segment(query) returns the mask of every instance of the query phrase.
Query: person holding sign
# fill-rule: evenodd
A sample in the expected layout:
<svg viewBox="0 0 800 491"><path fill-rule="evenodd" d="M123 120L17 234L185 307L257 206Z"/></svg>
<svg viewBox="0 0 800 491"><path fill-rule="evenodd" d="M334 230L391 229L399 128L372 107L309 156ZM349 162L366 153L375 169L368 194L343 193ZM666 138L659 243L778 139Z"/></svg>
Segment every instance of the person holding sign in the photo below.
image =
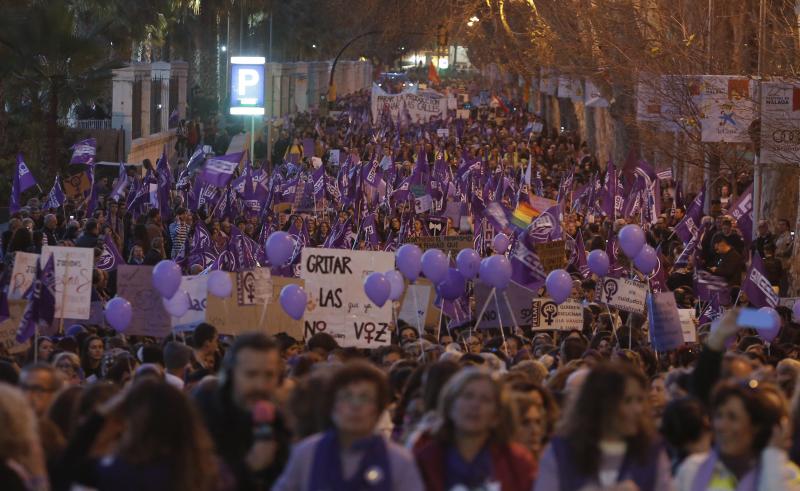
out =
<svg viewBox="0 0 800 491"><path fill-rule="evenodd" d="M329 429L325 432L308 437L296 445L284 472L272 491L342 491L368 489L390 491L423 490L422 480L411 455L407 450L375 433L375 427L389 400L389 389L385 375L375 367L361 362L352 362L338 369L333 375L327 387Z"/></svg>

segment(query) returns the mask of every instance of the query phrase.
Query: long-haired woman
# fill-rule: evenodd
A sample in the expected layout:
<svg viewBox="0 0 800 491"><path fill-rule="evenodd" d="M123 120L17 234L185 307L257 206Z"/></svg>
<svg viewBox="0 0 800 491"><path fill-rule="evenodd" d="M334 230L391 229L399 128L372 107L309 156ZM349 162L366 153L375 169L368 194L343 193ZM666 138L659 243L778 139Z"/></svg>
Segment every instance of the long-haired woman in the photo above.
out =
<svg viewBox="0 0 800 491"><path fill-rule="evenodd" d="M602 363L592 369L569 407L560 427L541 460L535 491L551 490L576 491L588 486L609 487L626 483L636 485L633 489L658 491L671 489L670 463L653 430L651 414L647 406L648 382L643 373L631 365L619 363Z"/></svg>
<svg viewBox="0 0 800 491"><path fill-rule="evenodd" d="M4 383L0 383L0 450L0 489L11 491L25 491L49 489L44 456L39 435L36 417L22 392L16 388Z"/></svg>
<svg viewBox="0 0 800 491"><path fill-rule="evenodd" d="M529 491L534 478L535 466L531 456L524 447L511 441L514 433L515 419L505 387L488 372L475 367L464 369L452 377L442 389L438 406L440 425L432 434L432 440L414 452L428 491L443 491L462 485L469 489L480 488L491 489L494 485L505 491Z"/></svg>

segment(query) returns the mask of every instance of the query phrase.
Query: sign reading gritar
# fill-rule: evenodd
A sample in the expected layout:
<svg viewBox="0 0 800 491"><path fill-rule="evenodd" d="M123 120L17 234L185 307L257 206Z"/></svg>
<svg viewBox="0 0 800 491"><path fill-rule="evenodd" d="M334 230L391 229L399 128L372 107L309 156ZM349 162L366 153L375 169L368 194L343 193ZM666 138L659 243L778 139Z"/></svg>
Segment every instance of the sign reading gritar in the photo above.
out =
<svg viewBox="0 0 800 491"><path fill-rule="evenodd" d="M389 252L361 251L305 247L302 252L301 278L305 280L306 290L309 296L309 300L304 318L305 326L304 330L306 339L318 332L326 332L335 338L341 347L374 348L390 344L391 301L379 308L368 299L361 286L366 276L373 272L382 272L390 270L394 267L394 254Z"/></svg>
<svg viewBox="0 0 800 491"><path fill-rule="evenodd" d="M760 164L782 164L789 163L800 164L798 157L800 153L800 83L789 81L771 81L761 83L761 101Z"/></svg>
<svg viewBox="0 0 800 491"><path fill-rule="evenodd" d="M625 311L643 314L646 309L646 304L647 286L643 283L623 278L618 278L605 277L598 285L598 299L600 303L605 303L611 306Z"/></svg>

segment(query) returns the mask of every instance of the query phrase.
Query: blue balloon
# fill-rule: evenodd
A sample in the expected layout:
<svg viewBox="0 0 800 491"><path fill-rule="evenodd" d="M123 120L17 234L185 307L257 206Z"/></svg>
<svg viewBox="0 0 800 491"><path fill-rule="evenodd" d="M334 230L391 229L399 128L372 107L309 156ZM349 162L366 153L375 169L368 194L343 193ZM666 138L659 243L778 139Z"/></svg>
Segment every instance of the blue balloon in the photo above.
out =
<svg viewBox="0 0 800 491"><path fill-rule="evenodd" d="M556 269L549 273L546 279L545 285L547 290L547 294L551 297L556 304L561 304L570 297L572 290L572 280L570 275L564 269Z"/></svg>
<svg viewBox="0 0 800 491"><path fill-rule="evenodd" d="M602 250L597 249L590 252L587 259L587 264L590 271L598 276L602 277L607 275L610 267L610 261L606 252Z"/></svg>
<svg viewBox="0 0 800 491"><path fill-rule="evenodd" d="M405 286L404 280L402 274L396 270L391 270L384 273L384 277L389 281L390 285L390 292L389 299L393 301L398 301L402 296Z"/></svg>
<svg viewBox="0 0 800 491"><path fill-rule="evenodd" d="M437 284L446 277L449 265L448 257L440 249L429 249L421 257L422 271L427 279L431 281L434 285Z"/></svg>
<svg viewBox="0 0 800 491"><path fill-rule="evenodd" d="M466 281L456 268L449 268L445 279L436 285L437 293L446 300L454 300L460 297L465 293L466 287Z"/></svg>
<svg viewBox="0 0 800 491"><path fill-rule="evenodd" d="M295 242L288 233L281 231L277 231L270 234L265 244L266 254L268 259L272 266L276 267L280 267L285 265L287 261L291 258L295 248Z"/></svg>
<svg viewBox="0 0 800 491"><path fill-rule="evenodd" d="M634 259L634 264L637 269L646 275L648 275L654 271L658 264L658 256L656 251L649 245L644 245Z"/></svg>
<svg viewBox="0 0 800 491"><path fill-rule="evenodd" d="M499 290L503 290L508 287L511 280L512 270L510 262L506 256L502 255L496 254L482 260L480 264L480 280Z"/></svg>
<svg viewBox="0 0 800 491"><path fill-rule="evenodd" d="M379 307L383 306L389 298L391 291L391 284L382 273L377 272L373 272L366 277L364 281L364 290L370 301Z"/></svg>
<svg viewBox="0 0 800 491"><path fill-rule="evenodd" d="M456 264L459 271L465 279L473 279L478 274L481 262L481 257L473 248L465 248L459 252L456 258Z"/></svg>
<svg viewBox="0 0 800 491"><path fill-rule="evenodd" d="M396 262L397 268L403 275L407 279L411 282L415 281L419 275L422 267L421 263L422 251L417 245L411 244L405 244L398 249L396 253Z"/></svg>
<svg viewBox="0 0 800 491"><path fill-rule="evenodd" d="M284 311L291 317L296 320L300 320L303 316L306 308L307 300L307 296L303 288L295 284L288 284L282 288L279 300Z"/></svg>

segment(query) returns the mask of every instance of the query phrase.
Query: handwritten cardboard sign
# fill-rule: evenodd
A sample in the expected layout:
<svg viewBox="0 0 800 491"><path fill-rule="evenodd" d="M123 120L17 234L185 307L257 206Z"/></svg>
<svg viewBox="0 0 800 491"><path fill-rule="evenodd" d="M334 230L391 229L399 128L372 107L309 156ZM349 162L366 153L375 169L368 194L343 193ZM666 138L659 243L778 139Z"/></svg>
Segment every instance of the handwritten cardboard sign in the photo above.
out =
<svg viewBox="0 0 800 491"><path fill-rule="evenodd" d="M235 287L227 298L219 298L209 294L206 299L206 321L216 327L220 333L232 335L255 331L273 335L283 331L296 339L303 339L303 322L292 319L284 312L279 303L280 292L283 287L289 284L297 284L304 287L304 281L300 279L271 276L270 281L272 290L269 301L265 303L262 299L256 299L254 304L240 305L238 301L238 293ZM237 282L236 273L229 273L232 282Z"/></svg>
<svg viewBox="0 0 800 491"><path fill-rule="evenodd" d="M551 242L536 244L535 251L537 253L544 268L545 273L549 273L554 270L564 268L567 260L564 240L557 240Z"/></svg>
<svg viewBox="0 0 800 491"><path fill-rule="evenodd" d="M13 300L8 302L9 310L9 318L0 323L0 349L12 355L25 352L30 347L30 340L23 343L16 343L16 333L28 301Z"/></svg>
<svg viewBox="0 0 800 491"><path fill-rule="evenodd" d="M430 236L407 238L406 243L416 244L424 251L431 249L440 249L446 254L450 254L451 259L455 257L463 248L473 248L473 237L470 235L464 235L446 236L440 235L438 236Z"/></svg>
<svg viewBox="0 0 800 491"><path fill-rule="evenodd" d="M14 254L14 264L11 277L8 288L8 300L21 300L32 284L35 277L37 261L39 257L39 254L28 253L19 251Z"/></svg>
<svg viewBox="0 0 800 491"><path fill-rule="evenodd" d="M47 246L43 246L41 258L45 264L50 256L54 255L55 281L55 293L56 301L55 318L90 319L90 308L92 281L92 274L94 266L94 250L90 248Z"/></svg>
<svg viewBox="0 0 800 491"><path fill-rule="evenodd" d="M131 303L133 314L132 321L125 334L159 337L166 337L171 332L171 320L170 316L163 307L161 295L152 287L152 273L153 267L148 266L120 265L117 271L117 295L126 299Z"/></svg>
<svg viewBox="0 0 800 491"><path fill-rule="evenodd" d="M309 304L304 317L306 337L311 333L326 332L332 335L342 347L374 348L390 344L390 324L392 320L391 304L387 302L381 307L374 305L365 294L363 287L364 279L372 272L384 272L394 268L394 254L389 252L366 251L314 248L305 247L302 252L301 277L306 281Z"/></svg>
<svg viewBox="0 0 800 491"><path fill-rule="evenodd" d="M647 287L644 283L624 278L617 278L605 277L598 283L597 290L597 297L599 302L629 312L644 314L646 310L646 303Z"/></svg>

